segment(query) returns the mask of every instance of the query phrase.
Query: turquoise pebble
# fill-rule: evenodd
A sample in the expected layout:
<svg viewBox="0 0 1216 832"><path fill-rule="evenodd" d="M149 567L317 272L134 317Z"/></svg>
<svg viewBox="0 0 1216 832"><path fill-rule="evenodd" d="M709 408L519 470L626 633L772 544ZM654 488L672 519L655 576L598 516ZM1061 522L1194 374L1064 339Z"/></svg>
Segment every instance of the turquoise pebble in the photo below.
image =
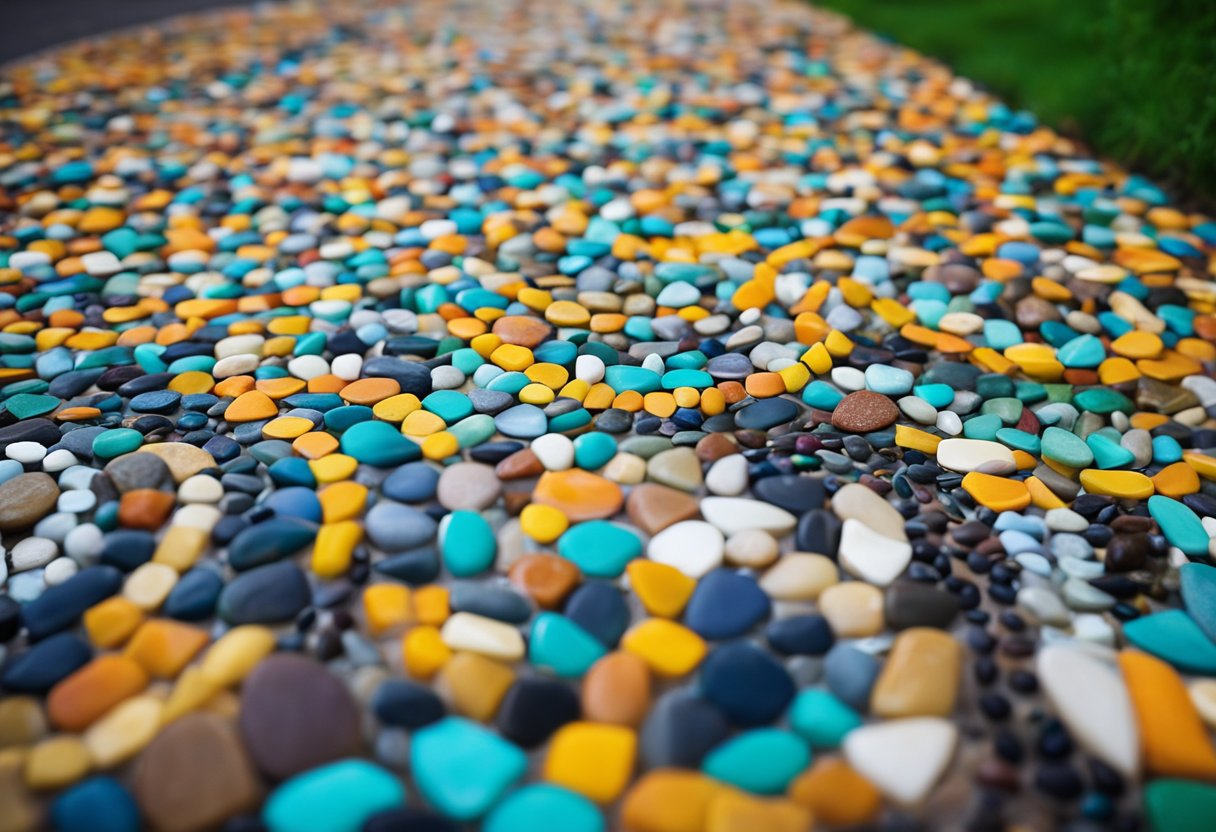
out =
<svg viewBox="0 0 1216 832"><path fill-rule="evenodd" d="M554 612L541 612L533 621L528 640L529 662L537 667L546 669L563 678L580 678L606 651L602 643L573 621L565 616Z"/></svg>
<svg viewBox="0 0 1216 832"><path fill-rule="evenodd" d="M1130 415L1134 410L1135 406L1128 398L1115 390L1103 387L1096 387L1075 393L1073 397L1073 403L1080 411L1087 411L1100 415L1107 415L1116 411L1120 411Z"/></svg>
<svg viewBox="0 0 1216 832"><path fill-rule="evenodd" d="M1101 469L1106 470L1121 468L1130 464L1134 461L1134 454L1109 438L1098 433L1092 433L1084 440L1092 452L1095 464Z"/></svg>
<svg viewBox="0 0 1216 832"><path fill-rule="evenodd" d="M452 511L445 520L442 541L442 557L445 565L452 574L458 577L469 577L485 571L493 565L497 550L496 537L488 522L477 512L464 510Z"/></svg>
<svg viewBox="0 0 1216 832"><path fill-rule="evenodd" d="M545 783L535 783L513 792L494 808L484 821L483 832L536 832L540 830L551 830L563 832L602 832L607 828L602 813L591 801L579 794L559 786Z"/></svg>
<svg viewBox="0 0 1216 832"><path fill-rule="evenodd" d="M592 417L589 411L583 408L578 408L547 419L547 428L549 432L562 433L581 429L591 423Z"/></svg>
<svg viewBox="0 0 1216 832"><path fill-rule="evenodd" d="M1187 612L1203 632L1211 639L1216 636L1216 568L1206 564L1190 562L1180 566L1179 573L1181 595Z"/></svg>
<svg viewBox="0 0 1216 832"><path fill-rule="evenodd" d="M821 410L832 411L844 397L844 394L828 383L820 380L814 380L803 389L802 396L803 401L810 406Z"/></svg>
<svg viewBox="0 0 1216 832"><path fill-rule="evenodd" d="M113 428L97 435L92 444L92 450L95 457L102 459L111 459L136 450L142 445L143 435L134 429L128 428Z"/></svg>
<svg viewBox="0 0 1216 832"><path fill-rule="evenodd" d="M791 780L810 764L811 754L805 742L796 735L786 730L774 728L760 728L741 733L719 745L706 756L702 766L704 772L714 778L751 792L761 794L778 794L784 792Z"/></svg>
<svg viewBox="0 0 1216 832"><path fill-rule="evenodd" d="M1216 675L1216 646L1204 633L1190 615L1180 609L1171 609L1142 617L1124 624L1123 629L1124 636L1132 645L1169 663L1182 672L1208 676Z"/></svg>
<svg viewBox="0 0 1216 832"><path fill-rule="evenodd" d="M1057 358L1066 368L1093 368L1102 363L1106 356L1105 348L1101 340L1094 335L1084 334L1070 340L1058 349Z"/></svg>
<svg viewBox="0 0 1216 832"><path fill-rule="evenodd" d="M1035 455L1039 455L1041 442L1039 437L1028 432L1012 428L1002 428L995 433L996 440L1015 450L1020 450Z"/></svg>
<svg viewBox="0 0 1216 832"><path fill-rule="evenodd" d="M474 410L473 404L465 394L452 390L440 390L427 395L421 402L423 408L443 419L446 424L451 425L471 415Z"/></svg>
<svg viewBox="0 0 1216 832"><path fill-rule="evenodd" d="M619 365L607 367L605 371L605 381L615 392L634 391L644 394L658 391L661 387L661 377L657 373L642 367Z"/></svg>
<svg viewBox="0 0 1216 832"><path fill-rule="evenodd" d="M375 421L364 421L353 425L342 434L340 444L342 452L354 458L359 462L376 467L386 468L421 459L421 451L418 445L403 436L397 428L385 422Z"/></svg>
<svg viewBox="0 0 1216 832"><path fill-rule="evenodd" d="M1055 427L1049 427L1043 433L1042 445L1043 455L1049 459L1072 468L1087 468L1094 460L1094 453L1081 437L1070 431Z"/></svg>
<svg viewBox="0 0 1216 832"><path fill-rule="evenodd" d="M262 812L262 818L270 832L311 832L322 829L332 832L358 832L369 817L381 811L404 805L406 796L401 781L386 769L365 760L348 759L303 772L279 785L268 798Z"/></svg>
<svg viewBox="0 0 1216 832"><path fill-rule="evenodd" d="M669 307L678 308L698 304L702 295L697 287L687 282L674 282L665 286L655 299L658 305Z"/></svg>
<svg viewBox="0 0 1216 832"><path fill-rule="evenodd" d="M1181 461L1183 457L1183 449L1176 439L1167 435L1161 435L1152 439L1153 461L1158 464L1166 465Z"/></svg>
<svg viewBox="0 0 1216 832"><path fill-rule="evenodd" d="M954 400L955 391L947 384L926 384L914 387L912 393L927 402L938 410L949 406Z"/></svg>
<svg viewBox="0 0 1216 832"><path fill-rule="evenodd" d="M578 467L591 471L597 470L607 464L617 454L617 442L610 434L595 432L590 432L581 435L574 440L575 462Z"/></svg>
<svg viewBox="0 0 1216 832"><path fill-rule="evenodd" d="M614 578L621 575L628 563L642 554L642 542L637 535L622 526L604 520L591 520L573 526L560 536L557 547L559 554L576 564L583 574L594 577Z"/></svg>
<svg viewBox="0 0 1216 832"><path fill-rule="evenodd" d="M488 441L494 436L496 429L493 417L486 414L473 414L451 426L448 430L457 440L462 449L476 446Z"/></svg>
<svg viewBox="0 0 1216 832"><path fill-rule="evenodd" d="M472 820L486 813L526 771L528 763L523 751L491 730L461 717L447 717L414 733L410 745L410 767L419 792L428 803L446 816L465 821Z"/></svg>
<svg viewBox="0 0 1216 832"><path fill-rule="evenodd" d="M830 749L839 747L846 735L863 723L860 715L828 691L809 689L800 693L792 703L789 713L789 726L815 749Z"/></svg>
<svg viewBox="0 0 1216 832"><path fill-rule="evenodd" d="M663 374L661 378L661 385L664 390L674 390L681 387L690 387L698 389L704 389L714 385L713 377L705 371L693 369L673 369Z"/></svg>
<svg viewBox="0 0 1216 832"><path fill-rule="evenodd" d="M13 416L20 420L43 415L55 410L63 401L59 398L47 395L34 395L26 393L19 393L8 398L5 403L5 409Z"/></svg>
<svg viewBox="0 0 1216 832"><path fill-rule="evenodd" d="M1189 556L1198 557L1207 556L1209 549L1209 536L1201 521L1192 509L1180 502L1160 494L1149 497L1148 506L1150 514L1160 527L1168 542Z"/></svg>
<svg viewBox="0 0 1216 832"><path fill-rule="evenodd" d="M997 432L1003 425L1001 418L995 414L985 414L970 418L963 423L963 433L965 438L987 440L994 440Z"/></svg>

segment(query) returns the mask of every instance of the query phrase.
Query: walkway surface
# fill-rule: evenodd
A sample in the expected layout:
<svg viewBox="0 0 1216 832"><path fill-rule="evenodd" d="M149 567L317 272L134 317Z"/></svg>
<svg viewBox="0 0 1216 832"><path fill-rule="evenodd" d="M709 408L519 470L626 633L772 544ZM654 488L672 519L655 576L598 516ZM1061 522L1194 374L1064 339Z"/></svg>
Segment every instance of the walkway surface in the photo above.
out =
<svg viewBox="0 0 1216 832"><path fill-rule="evenodd" d="M1154 184L1099 161L935 63L800 3L357 0L230 10L76 44L0 70L0 831L238 829L286 832L484 829L488 832L875 829L1207 829L1216 809L1216 570L1210 565L1216 533L1216 222L1177 210Z"/></svg>

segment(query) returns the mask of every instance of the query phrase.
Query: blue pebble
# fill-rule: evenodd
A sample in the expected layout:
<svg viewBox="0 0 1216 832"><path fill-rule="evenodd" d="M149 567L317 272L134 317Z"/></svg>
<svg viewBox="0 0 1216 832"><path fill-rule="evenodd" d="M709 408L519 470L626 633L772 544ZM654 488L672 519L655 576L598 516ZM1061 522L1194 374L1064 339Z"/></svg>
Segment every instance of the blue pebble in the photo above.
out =
<svg viewBox="0 0 1216 832"><path fill-rule="evenodd" d="M741 636L769 616L771 609L769 597L752 578L727 568L718 568L708 573L700 579L686 607L685 624L704 638L711 640L723 640Z"/></svg>
<svg viewBox="0 0 1216 832"><path fill-rule="evenodd" d="M57 797L51 807L51 819L56 832L138 832L141 826L138 807L129 792L114 778L107 776L96 776L78 783Z"/></svg>

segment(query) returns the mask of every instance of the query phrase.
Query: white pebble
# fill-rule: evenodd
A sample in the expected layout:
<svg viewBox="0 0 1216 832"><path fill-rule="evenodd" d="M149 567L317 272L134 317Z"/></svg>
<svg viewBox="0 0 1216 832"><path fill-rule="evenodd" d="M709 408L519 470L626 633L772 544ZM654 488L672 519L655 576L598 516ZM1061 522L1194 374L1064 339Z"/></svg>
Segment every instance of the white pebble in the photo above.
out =
<svg viewBox="0 0 1216 832"><path fill-rule="evenodd" d="M42 462L43 470L49 473L55 473L63 471L78 464L80 460L70 451L62 448L49 452Z"/></svg>
<svg viewBox="0 0 1216 832"><path fill-rule="evenodd" d="M62 583L77 573L79 567L75 561L66 557L59 557L49 563L44 572L44 580L48 586L54 586Z"/></svg>
<svg viewBox="0 0 1216 832"><path fill-rule="evenodd" d="M438 390L449 390L458 388L464 384L466 378L463 372L453 366L448 365L436 367L431 371L432 387Z"/></svg>
<svg viewBox="0 0 1216 832"><path fill-rule="evenodd" d="M330 371L337 377L346 381L354 381L359 377L363 364L363 357L354 353L335 356L331 364Z"/></svg>
<svg viewBox="0 0 1216 832"><path fill-rule="evenodd" d="M32 441L20 441L9 444L5 451L6 456L23 464L31 464L39 462L46 456L47 450L43 445Z"/></svg>
<svg viewBox="0 0 1216 832"><path fill-rule="evenodd" d="M577 356L575 367L575 374L576 378L589 384L595 384L603 379L605 372L605 365L599 357L590 354Z"/></svg>
<svg viewBox="0 0 1216 832"><path fill-rule="evenodd" d="M314 355L305 355L291 359L286 367L291 375L307 381L330 372L330 367L328 362L320 356Z"/></svg>
<svg viewBox="0 0 1216 832"><path fill-rule="evenodd" d="M74 560L83 563L89 562L100 553L104 540L104 535L100 528L90 522L74 527L64 539L63 548L66 555Z"/></svg>
<svg viewBox="0 0 1216 832"><path fill-rule="evenodd" d="M44 566L56 558L58 554L58 547L54 541L46 538L38 537L28 537L14 545L10 553L11 566L14 573L38 568Z"/></svg>
<svg viewBox="0 0 1216 832"><path fill-rule="evenodd" d="M531 449L547 471L562 471L570 469L574 462L574 449L573 442L563 434L552 433L540 437L532 441Z"/></svg>
<svg viewBox="0 0 1216 832"><path fill-rule="evenodd" d="M223 496L223 488L219 481L213 477L204 475L196 475L188 478L179 486L178 493L179 501L183 503L218 503Z"/></svg>

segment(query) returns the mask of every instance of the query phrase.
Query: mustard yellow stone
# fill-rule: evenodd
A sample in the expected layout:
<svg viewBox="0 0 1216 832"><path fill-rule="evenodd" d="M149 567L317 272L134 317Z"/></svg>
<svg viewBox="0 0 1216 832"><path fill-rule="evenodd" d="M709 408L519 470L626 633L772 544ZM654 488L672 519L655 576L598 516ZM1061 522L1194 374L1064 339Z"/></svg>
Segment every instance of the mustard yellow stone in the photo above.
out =
<svg viewBox="0 0 1216 832"><path fill-rule="evenodd" d="M870 709L873 714L887 718L922 716L949 716L954 708L962 667L961 645L951 635L941 630L925 627L916 627L902 631L896 638L871 694Z"/></svg>
<svg viewBox="0 0 1216 832"><path fill-rule="evenodd" d="M215 700L224 689L217 681L207 676L198 665L193 665L187 667L178 677L175 684L166 701L162 717L162 724L167 724L189 713L199 710Z"/></svg>
<svg viewBox="0 0 1216 832"><path fill-rule="evenodd" d="M534 361L532 351L524 347L512 344L500 344L489 356L489 361L507 371L522 371L529 367Z"/></svg>
<svg viewBox="0 0 1216 832"><path fill-rule="evenodd" d="M1030 505L1031 495L1025 484L1019 481L979 472L970 472L963 478L962 487L980 504L994 511L1019 511Z"/></svg>
<svg viewBox="0 0 1216 832"><path fill-rule="evenodd" d="M352 481L333 483L321 491L319 497L322 508L324 522L328 524L354 519L362 514L366 505L368 490L366 486Z"/></svg>
<svg viewBox="0 0 1216 832"><path fill-rule="evenodd" d="M569 526L569 521L563 512L552 506L537 504L530 504L523 509L520 515L521 529L526 535L539 543L546 544L552 543L566 531Z"/></svg>
<svg viewBox="0 0 1216 832"><path fill-rule="evenodd" d="M383 583L369 586L364 590L362 597L363 608L369 631L376 636L380 635L391 629L403 626L414 618L410 589L404 585Z"/></svg>
<svg viewBox="0 0 1216 832"><path fill-rule="evenodd" d="M93 766L102 769L111 768L133 757L148 744L159 730L164 705L161 700L151 695L141 695L126 700L115 707L87 729L82 736Z"/></svg>
<svg viewBox="0 0 1216 832"><path fill-rule="evenodd" d="M317 532L311 562L312 571L320 578L335 578L346 573L350 566L354 550L362 539L363 531L361 524L352 520L345 520L340 522L323 524Z"/></svg>
<svg viewBox="0 0 1216 832"><path fill-rule="evenodd" d="M571 301L555 301L546 308L545 317L548 322L558 327L586 327L590 321L590 314L588 310L579 304Z"/></svg>
<svg viewBox="0 0 1216 832"><path fill-rule="evenodd" d="M422 438L446 430L446 422L439 416L426 410L418 410L411 413L403 420L401 428L403 433L409 437Z"/></svg>
<svg viewBox="0 0 1216 832"><path fill-rule="evenodd" d="M553 389L541 383L529 383L519 392L518 397L521 403L530 404L540 406L548 404L555 399L555 394Z"/></svg>
<svg viewBox="0 0 1216 832"><path fill-rule="evenodd" d="M620 813L624 827L632 832L704 832L709 804L726 787L699 771L676 768L661 768L649 771L639 777L623 798Z"/></svg>
<svg viewBox="0 0 1216 832"><path fill-rule="evenodd" d="M1080 482L1087 493L1131 499L1146 499L1155 493L1153 481L1146 475L1133 471L1086 469L1080 472Z"/></svg>
<svg viewBox="0 0 1216 832"><path fill-rule="evenodd" d="M444 642L438 627L427 625L414 627L407 632L402 641L402 651L403 663L407 671L412 677L422 680L429 680L452 658L452 651Z"/></svg>
<svg viewBox="0 0 1216 832"><path fill-rule="evenodd" d="M421 408L421 403L416 395L408 393L401 393L379 401L372 408L374 416L383 421L399 424L408 416Z"/></svg>
<svg viewBox="0 0 1216 832"><path fill-rule="evenodd" d="M1139 330L1133 330L1112 341L1110 345L1111 351L1120 356L1131 359L1153 359L1159 356L1164 349L1164 344L1160 336L1150 332Z"/></svg>
<svg viewBox="0 0 1216 832"><path fill-rule="evenodd" d="M420 624L439 626L450 616L450 592L446 587L439 585L429 585L415 588L413 595L414 614L416 619Z"/></svg>
<svg viewBox="0 0 1216 832"><path fill-rule="evenodd" d="M709 802L705 832L753 832L758 829L767 832L809 832L814 818L810 810L788 799L761 799L733 789L723 789Z"/></svg>
<svg viewBox="0 0 1216 832"><path fill-rule="evenodd" d="M824 346L832 358L840 358L847 357L852 351L855 345L846 335L838 330L831 330L823 342Z"/></svg>
<svg viewBox="0 0 1216 832"><path fill-rule="evenodd" d="M533 382L541 384L553 390L561 388L569 378L569 372L561 365L545 362L532 364L525 371L525 375Z"/></svg>
<svg viewBox="0 0 1216 832"><path fill-rule="evenodd" d="M830 372L833 366L832 356L823 342L819 342L811 345L801 357L801 361L806 364L812 373L816 375L824 375Z"/></svg>
<svg viewBox="0 0 1216 832"><path fill-rule="evenodd" d="M241 625L230 630L218 639L205 653L200 665L200 670L203 676L221 688L237 684L247 676L262 659L274 651L276 644L274 632L265 627L254 625Z"/></svg>
<svg viewBox="0 0 1216 832"><path fill-rule="evenodd" d="M182 525L172 525L167 530L156 548L153 558L153 562L171 567L179 573L185 572L196 563L205 550L209 542L209 534L206 530L192 526Z"/></svg>
<svg viewBox="0 0 1216 832"><path fill-rule="evenodd" d="M637 738L633 730L622 726L588 722L572 722L560 728L552 738L543 771L544 779L575 791L600 804L610 803L621 794L631 777L635 761Z"/></svg>
<svg viewBox="0 0 1216 832"><path fill-rule="evenodd" d="M514 682L515 674L508 664L474 653L458 652L443 666L436 681L436 686L442 696L457 713L482 722L488 722L495 716L503 698Z"/></svg>
<svg viewBox="0 0 1216 832"><path fill-rule="evenodd" d="M357 459L344 454L334 453L320 459L308 461L309 467L319 484L329 484L349 479L356 471L358 464Z"/></svg>
<svg viewBox="0 0 1216 832"><path fill-rule="evenodd" d="M938 446L943 438L906 425L896 425L895 440L897 446L919 451L926 454L935 454Z"/></svg>
<svg viewBox="0 0 1216 832"><path fill-rule="evenodd" d="M263 427L262 436L267 439L275 439L292 440L313 430L314 426L311 420L302 417L290 416L282 416L269 422Z"/></svg>
<svg viewBox="0 0 1216 832"><path fill-rule="evenodd" d="M448 431L442 431L426 436L421 445L422 454L427 460L440 461L458 453L460 449L457 437Z"/></svg>
<svg viewBox="0 0 1216 832"><path fill-rule="evenodd" d="M680 615L696 587L696 581L670 565L640 558L630 562L626 568L630 589L636 594L648 613L663 618L674 618Z"/></svg>
<svg viewBox="0 0 1216 832"><path fill-rule="evenodd" d="M63 788L79 780L90 771L92 763L88 749L78 736L71 735L59 735L44 740L31 748L26 757L24 772L26 785L33 790L46 790Z"/></svg>
<svg viewBox="0 0 1216 832"><path fill-rule="evenodd" d="M691 630L675 622L661 618L653 618L642 622L627 631L620 642L623 649L643 659L657 675L668 677L682 676L692 671L705 656L706 646L701 637Z"/></svg>
<svg viewBox="0 0 1216 832"><path fill-rule="evenodd" d="M136 630L144 620L144 612L140 607L122 596L112 596L87 610L82 617L85 629L91 643L100 648L111 649L122 645Z"/></svg>
<svg viewBox="0 0 1216 832"><path fill-rule="evenodd" d="M178 375L168 383L168 389L183 395L202 394L210 392L216 383L210 374L200 371L187 371Z"/></svg>

